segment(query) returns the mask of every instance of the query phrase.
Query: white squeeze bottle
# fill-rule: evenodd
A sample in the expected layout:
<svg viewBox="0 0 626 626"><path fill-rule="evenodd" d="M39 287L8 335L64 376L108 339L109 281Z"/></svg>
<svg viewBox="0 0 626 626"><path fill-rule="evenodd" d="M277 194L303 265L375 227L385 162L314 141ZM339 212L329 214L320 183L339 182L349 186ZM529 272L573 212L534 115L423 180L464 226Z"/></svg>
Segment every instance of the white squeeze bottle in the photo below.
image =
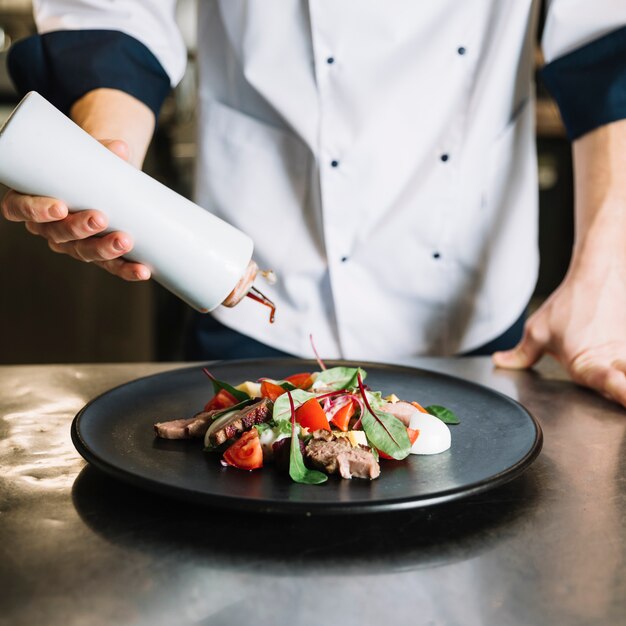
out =
<svg viewBox="0 0 626 626"><path fill-rule="evenodd" d="M200 312L208 312L220 305L234 306L246 295L273 308L273 304L251 285L259 270L252 259L253 242L247 235L163 185L113 154L36 92L31 92L23 98L0 130L0 182L17 191L31 195L45 196L62 199L72 212L95 208L107 216L110 230L122 230L133 237L134 245L130 258L149 267L155 280Z"/></svg>

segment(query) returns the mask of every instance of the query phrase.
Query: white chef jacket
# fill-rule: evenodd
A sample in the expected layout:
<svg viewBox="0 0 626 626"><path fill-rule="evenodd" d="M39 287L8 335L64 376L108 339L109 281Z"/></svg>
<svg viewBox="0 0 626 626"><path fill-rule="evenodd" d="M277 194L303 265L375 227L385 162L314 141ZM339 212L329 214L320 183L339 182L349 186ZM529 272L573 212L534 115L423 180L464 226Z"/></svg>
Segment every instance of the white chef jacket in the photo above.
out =
<svg viewBox="0 0 626 626"><path fill-rule="evenodd" d="M258 265L275 270L280 282L266 291L277 304L276 324L269 327L266 316L252 300L214 313L223 324L292 354L311 356L309 333L324 356L382 361L422 354L452 354L470 350L500 335L518 318L531 296L537 277L537 174L534 129L533 56L539 3L532 0L442 0L432 3L409 0L201 0L198 11L199 121L196 202L252 236ZM132 35L154 52L175 86L185 70L185 50L174 20L175 1L35 0L35 14L40 32L66 29L111 28ZM626 3L621 0L554 0L550 5L542 42L548 62L626 23Z"/></svg>

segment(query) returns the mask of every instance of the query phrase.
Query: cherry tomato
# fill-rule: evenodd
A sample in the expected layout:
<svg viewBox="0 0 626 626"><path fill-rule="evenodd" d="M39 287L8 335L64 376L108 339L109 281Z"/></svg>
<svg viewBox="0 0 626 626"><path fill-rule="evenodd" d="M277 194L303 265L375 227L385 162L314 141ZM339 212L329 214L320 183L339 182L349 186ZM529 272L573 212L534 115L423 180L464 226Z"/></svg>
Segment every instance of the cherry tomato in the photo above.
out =
<svg viewBox="0 0 626 626"><path fill-rule="evenodd" d="M349 423L352 416L354 415L355 411L354 403L350 400L346 405L342 407L335 413L331 419L334 425L340 430L344 432L349 431Z"/></svg>
<svg viewBox="0 0 626 626"><path fill-rule="evenodd" d="M238 403L237 399L229 392L222 388L204 407L204 411L223 409L231 407Z"/></svg>
<svg viewBox="0 0 626 626"><path fill-rule="evenodd" d="M263 467L263 455L257 429L253 428L246 432L237 440L224 452L223 459L226 463L234 467L244 470L253 470Z"/></svg>
<svg viewBox="0 0 626 626"><path fill-rule="evenodd" d="M279 397L286 392L286 390L272 382L265 380L261 381L261 396L268 398L273 402Z"/></svg>
<svg viewBox="0 0 626 626"><path fill-rule="evenodd" d="M307 428L312 432L320 429L327 430L331 430L328 420L324 411L317 400L318 399L312 398L296 409L296 420L303 428Z"/></svg>
<svg viewBox="0 0 626 626"><path fill-rule="evenodd" d="M310 373L305 372L292 375L285 378L285 381L289 382L297 388L302 389L307 389L311 387L313 383L313 381Z"/></svg>
<svg viewBox="0 0 626 626"><path fill-rule="evenodd" d="M418 437L420 432L418 429L414 429L406 428L407 432L410 442L411 446L414 444ZM391 460L397 460L390 456L379 450L378 449L379 456L384 459Z"/></svg>

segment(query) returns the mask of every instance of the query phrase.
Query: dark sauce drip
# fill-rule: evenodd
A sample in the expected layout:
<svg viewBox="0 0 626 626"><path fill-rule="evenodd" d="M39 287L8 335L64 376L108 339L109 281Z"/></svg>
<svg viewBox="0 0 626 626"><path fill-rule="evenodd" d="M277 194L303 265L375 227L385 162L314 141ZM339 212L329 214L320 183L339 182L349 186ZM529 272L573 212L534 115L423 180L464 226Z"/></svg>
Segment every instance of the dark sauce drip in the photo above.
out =
<svg viewBox="0 0 626 626"><path fill-rule="evenodd" d="M270 313L269 322L274 324L275 318L275 314L276 308L275 304L260 291L256 287L252 286L246 295L248 297L255 301L260 303L270 308Z"/></svg>

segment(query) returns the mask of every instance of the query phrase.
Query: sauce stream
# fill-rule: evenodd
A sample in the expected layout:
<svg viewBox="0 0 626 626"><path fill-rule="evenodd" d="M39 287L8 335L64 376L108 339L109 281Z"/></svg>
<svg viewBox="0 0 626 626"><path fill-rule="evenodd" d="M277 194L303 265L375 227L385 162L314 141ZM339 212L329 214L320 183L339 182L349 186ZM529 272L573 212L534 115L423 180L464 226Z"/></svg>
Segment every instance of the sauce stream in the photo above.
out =
<svg viewBox="0 0 626 626"><path fill-rule="evenodd" d="M275 318L275 314L276 308L275 304L260 291L256 287L252 286L246 295L248 297L255 301L260 303L270 308L269 322L274 324Z"/></svg>

